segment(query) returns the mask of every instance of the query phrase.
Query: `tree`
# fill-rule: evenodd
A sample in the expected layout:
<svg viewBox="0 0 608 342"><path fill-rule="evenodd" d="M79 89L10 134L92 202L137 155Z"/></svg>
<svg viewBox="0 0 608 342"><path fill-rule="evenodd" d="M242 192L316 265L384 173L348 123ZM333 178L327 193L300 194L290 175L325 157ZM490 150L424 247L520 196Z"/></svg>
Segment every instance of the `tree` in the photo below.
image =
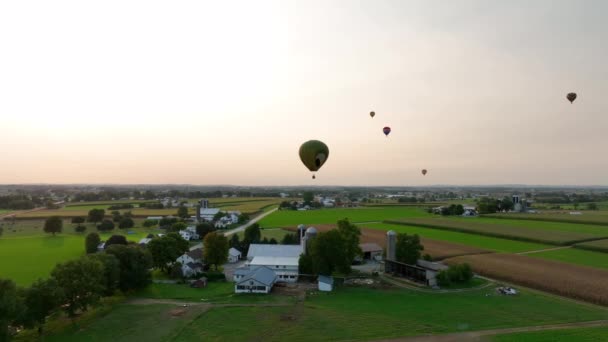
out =
<svg viewBox="0 0 608 342"><path fill-rule="evenodd" d="M311 192L304 192L303 195L303 201L305 205L311 205L314 199L314 194Z"/></svg>
<svg viewBox="0 0 608 342"><path fill-rule="evenodd" d="M579 203L578 202L574 202L573 205L574 209L577 210L578 210L579 206Z"/></svg>
<svg viewBox="0 0 608 342"><path fill-rule="evenodd" d="M97 226L97 229L100 231L109 231L114 229L115 227L114 223L110 220L106 220L108 219L104 220L103 219L102 223Z"/></svg>
<svg viewBox="0 0 608 342"><path fill-rule="evenodd" d="M154 226L158 224L160 222L157 220L147 219L143 222L143 226L147 228L153 227Z"/></svg>
<svg viewBox="0 0 608 342"><path fill-rule="evenodd" d="M400 233L397 235L396 248L396 257L397 261L408 264L415 265L417 261L421 256L421 251L425 249L420 242L418 234L410 235L404 233Z"/></svg>
<svg viewBox="0 0 608 342"><path fill-rule="evenodd" d="M510 211L514 209L514 204L512 199L508 197L504 197L500 203L500 208L501 210Z"/></svg>
<svg viewBox="0 0 608 342"><path fill-rule="evenodd" d="M59 308L63 301L64 294L63 289L59 287L55 279L50 279L45 280L39 279L23 292L24 309L19 318L19 323L28 328L32 328L38 326L38 331L41 335L43 326L46 321L46 317Z"/></svg>
<svg viewBox="0 0 608 342"><path fill-rule="evenodd" d="M297 244L300 242L296 242L297 240L297 235L292 233L288 233L284 235L281 241L281 244L286 245Z"/></svg>
<svg viewBox="0 0 608 342"><path fill-rule="evenodd" d="M464 283L468 282L472 279L474 275L471 268L469 264L465 263L463 264L458 264L449 266L449 268L441 271L437 274L437 278L439 285L444 286L448 286L453 283Z"/></svg>
<svg viewBox="0 0 608 342"><path fill-rule="evenodd" d="M98 246L101 242L99 234L92 232L87 235L85 241L85 249L87 254L96 253L97 251Z"/></svg>
<svg viewBox="0 0 608 342"><path fill-rule="evenodd" d="M278 242L274 237L272 238L267 242L270 244L274 245L278 244Z"/></svg>
<svg viewBox="0 0 608 342"><path fill-rule="evenodd" d="M233 234L230 239L229 242L229 247L239 249L240 247L240 242L238 234Z"/></svg>
<svg viewBox="0 0 608 342"><path fill-rule="evenodd" d="M312 258L310 254L301 254L299 260L299 273L302 274L309 274L307 275L313 274L313 262Z"/></svg>
<svg viewBox="0 0 608 342"><path fill-rule="evenodd" d="M18 314L21 310L20 304L18 300L18 295L16 285L12 280L6 279L0 279L0 341L7 341L9 338L9 324L16 319Z"/></svg>
<svg viewBox="0 0 608 342"><path fill-rule="evenodd" d="M119 223L119 228L122 229L133 228L135 224L133 219L124 217L126 218L122 218Z"/></svg>
<svg viewBox="0 0 608 342"><path fill-rule="evenodd" d="M122 220L122 216L120 212L118 211L112 211L112 221L116 223L120 222Z"/></svg>
<svg viewBox="0 0 608 342"><path fill-rule="evenodd" d="M486 197L480 199L477 206L480 214L487 214L496 213L498 205L498 201L494 199Z"/></svg>
<svg viewBox="0 0 608 342"><path fill-rule="evenodd" d="M80 233L81 233L85 232L87 228L86 227L86 226L78 224L76 227L74 227L75 232Z"/></svg>
<svg viewBox="0 0 608 342"><path fill-rule="evenodd" d="M172 266L169 274L170 278L175 279L183 279L184 277L182 268L182 264L179 262L175 262Z"/></svg>
<svg viewBox="0 0 608 342"><path fill-rule="evenodd" d="M244 234L244 241L246 241L248 245L252 243L256 243L260 241L261 239L261 232L260 227L258 223L254 223L245 229Z"/></svg>
<svg viewBox="0 0 608 342"><path fill-rule="evenodd" d="M187 218L189 217L188 208L184 206L180 206L177 211L177 216L183 219Z"/></svg>
<svg viewBox="0 0 608 342"><path fill-rule="evenodd" d="M177 222L173 224L172 223L170 230L172 232L178 232L187 228L187 224L183 222Z"/></svg>
<svg viewBox="0 0 608 342"><path fill-rule="evenodd" d="M105 210L103 209L91 209L88 213L88 219L87 217L88 222L96 223L102 221L104 218L105 214Z"/></svg>
<svg viewBox="0 0 608 342"><path fill-rule="evenodd" d="M76 224L80 224L85 223L85 218L83 217L74 217L71 219L71 223Z"/></svg>
<svg viewBox="0 0 608 342"><path fill-rule="evenodd" d="M204 258L206 262L211 265L215 265L215 269L217 270L219 265L226 263L228 259L228 253L229 247L227 238L223 234L219 234L216 232L212 232L205 237L204 242Z"/></svg>
<svg viewBox="0 0 608 342"><path fill-rule="evenodd" d="M310 252L312 259L312 268L314 273L329 276L335 271L346 274L350 273L351 269L350 266L352 262L347 254L348 253L342 236L338 230L334 229L326 232L319 233L317 237L311 241Z"/></svg>
<svg viewBox="0 0 608 342"><path fill-rule="evenodd" d="M219 221L222 217L226 216L226 213L219 211L221 212L216 213L213 218L213 220L214 222Z"/></svg>
<svg viewBox="0 0 608 342"><path fill-rule="evenodd" d="M248 214L242 213L244 214L239 215L238 219L238 223L241 224L243 224L249 221L250 220L250 216Z"/></svg>
<svg viewBox="0 0 608 342"><path fill-rule="evenodd" d="M100 261L84 257L77 260L70 261L63 263L57 264L51 273L53 278L57 281L58 286L62 288L64 292L66 305L65 310L70 317L75 317L77 311L86 311L89 306L97 302L103 293L104 289L104 267Z"/></svg>
<svg viewBox="0 0 608 342"><path fill-rule="evenodd" d="M337 222L338 226L338 231L342 238L346 255L351 264L355 257L360 256L362 252L359 246L360 238L361 233L359 228L355 224L350 223L348 219L344 219Z"/></svg>
<svg viewBox="0 0 608 342"><path fill-rule="evenodd" d="M152 261L152 257L149 251L136 245L130 245L126 246L122 245L113 245L106 250L106 254L114 255L118 260L120 264L120 268L119 287L123 292L131 290L135 290L144 288L150 284L152 279L151 276L150 269L153 265Z"/></svg>
<svg viewBox="0 0 608 342"><path fill-rule="evenodd" d="M161 228L165 228L165 229L175 223L178 222L178 219L173 217L164 217L159 221L159 225Z"/></svg>
<svg viewBox="0 0 608 342"><path fill-rule="evenodd" d="M44 230L47 233L52 233L54 237L55 233L61 233L63 225L63 220L58 216L51 216L45 221Z"/></svg>
<svg viewBox="0 0 608 342"><path fill-rule="evenodd" d="M587 209L590 210L598 210L598 207L596 203L588 203L587 205Z"/></svg>
<svg viewBox="0 0 608 342"><path fill-rule="evenodd" d="M154 267L168 273L172 264L176 261L177 258L189 250L189 245L187 241L182 238L179 234L174 233L170 233L162 237L154 239L148 243L147 248L150 252L152 257Z"/></svg>
<svg viewBox="0 0 608 342"><path fill-rule="evenodd" d="M89 255L88 257L98 261L102 263L104 270L103 274L104 282L104 290L103 294L106 296L112 296L119 287L120 281L121 269L120 262L114 255L106 253L98 253L100 254Z"/></svg>
<svg viewBox="0 0 608 342"><path fill-rule="evenodd" d="M105 244L105 248L108 248L109 246L118 244L121 245L126 245L129 243L128 242L125 236L121 235L112 235L106 242Z"/></svg>
<svg viewBox="0 0 608 342"><path fill-rule="evenodd" d="M215 231L215 227L210 223L206 222L202 222L204 223L201 223L196 226L196 231L200 238L203 239L204 239L207 234L212 232Z"/></svg>

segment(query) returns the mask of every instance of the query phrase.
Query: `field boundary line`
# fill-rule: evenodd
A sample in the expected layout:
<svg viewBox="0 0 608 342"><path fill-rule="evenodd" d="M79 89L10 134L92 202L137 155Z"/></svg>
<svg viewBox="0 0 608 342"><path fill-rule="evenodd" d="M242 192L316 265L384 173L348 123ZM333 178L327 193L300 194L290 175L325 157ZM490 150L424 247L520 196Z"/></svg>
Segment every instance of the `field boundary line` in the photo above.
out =
<svg viewBox="0 0 608 342"><path fill-rule="evenodd" d="M566 249L572 248L574 246L564 246L562 247L551 248L543 249L539 250L527 251L516 253L514 254L524 255L529 254L540 253L544 252L557 250Z"/></svg>

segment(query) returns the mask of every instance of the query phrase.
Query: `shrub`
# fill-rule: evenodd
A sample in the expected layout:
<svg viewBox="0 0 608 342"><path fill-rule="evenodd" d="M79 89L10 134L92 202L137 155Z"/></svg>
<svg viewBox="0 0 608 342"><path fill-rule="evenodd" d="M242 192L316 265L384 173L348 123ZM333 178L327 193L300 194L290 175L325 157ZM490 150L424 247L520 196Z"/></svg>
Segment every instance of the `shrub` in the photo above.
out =
<svg viewBox="0 0 608 342"><path fill-rule="evenodd" d="M101 221L103 222L97 226L97 229L100 231L109 231L114 229L115 227L114 223L110 220L105 219L105 220Z"/></svg>
<svg viewBox="0 0 608 342"><path fill-rule="evenodd" d="M71 219L71 223L76 224L81 224L85 222L85 218L83 217L74 217Z"/></svg>
<svg viewBox="0 0 608 342"><path fill-rule="evenodd" d="M160 222L157 220L146 219L143 224L143 226L147 228L152 227L158 224Z"/></svg>
<svg viewBox="0 0 608 342"><path fill-rule="evenodd" d="M452 283L465 283L471 280L473 276L472 270L469 264L466 263L462 264L457 264L450 266L447 270L443 270L438 273L437 278L439 285L444 286L448 286Z"/></svg>
<svg viewBox="0 0 608 342"><path fill-rule="evenodd" d="M80 224L78 225L74 228L76 233L82 233L86 231L86 226L80 225Z"/></svg>

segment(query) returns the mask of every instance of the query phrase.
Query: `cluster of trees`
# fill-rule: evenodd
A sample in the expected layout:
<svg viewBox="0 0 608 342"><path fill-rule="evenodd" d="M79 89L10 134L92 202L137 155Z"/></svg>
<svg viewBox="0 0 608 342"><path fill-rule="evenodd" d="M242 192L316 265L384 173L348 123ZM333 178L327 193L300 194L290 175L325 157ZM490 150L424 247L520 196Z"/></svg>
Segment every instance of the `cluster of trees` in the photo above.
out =
<svg viewBox="0 0 608 342"><path fill-rule="evenodd" d="M130 209L134 208L133 204L127 203L123 203L121 204L116 204L109 207L108 210L119 210Z"/></svg>
<svg viewBox="0 0 608 342"><path fill-rule="evenodd" d="M147 202L143 203L140 203L139 206L140 208L153 209L163 209L164 207L164 205L162 203L158 202Z"/></svg>
<svg viewBox="0 0 608 342"><path fill-rule="evenodd" d="M9 340L12 331L21 328L37 328L40 334L47 317L54 312L62 310L70 317L74 317L79 313L84 312L104 296L111 296L119 290L125 292L143 288L151 282L151 276L149 270L152 264L150 254L144 249L134 245L127 246L121 245L114 245L106 249L106 253L84 256L79 259L58 264L52 271L49 279L44 280L40 279L27 288L18 288L13 281L6 279L0 279L0 341Z"/></svg>
<svg viewBox="0 0 608 342"><path fill-rule="evenodd" d="M421 256L421 252L425 249L421 243L418 234L410 235L404 233L398 233L396 238L395 255L396 260L400 262L408 264L415 265Z"/></svg>
<svg viewBox="0 0 608 342"><path fill-rule="evenodd" d="M359 246L359 242L361 233L359 228L355 225L349 222L348 219L338 221L338 228L326 232L322 232L306 246L307 250L305 254L302 254L299 260L300 273L307 274L313 274L330 275L335 272L346 274L351 273L351 266L355 258L362 253Z"/></svg>
<svg viewBox="0 0 608 342"><path fill-rule="evenodd" d="M399 203L424 203L425 201L425 199L423 198L411 197L400 197L398 200Z"/></svg>
<svg viewBox="0 0 608 342"><path fill-rule="evenodd" d="M178 258L189 250L189 243L176 233L169 233L161 237L152 239L147 246L152 258L152 265L156 268L170 275L171 268L177 259Z"/></svg>
<svg viewBox="0 0 608 342"><path fill-rule="evenodd" d="M512 199L508 197L505 197L501 200L488 197L480 199L477 204L477 208L480 214L489 214L504 210L505 211L514 210L514 205Z"/></svg>
<svg viewBox="0 0 608 342"><path fill-rule="evenodd" d="M131 211L128 211L121 214L119 211L112 211L112 220L114 223L118 223L118 228L123 229L133 228L135 224L133 218L132 220L132 215Z"/></svg>
<svg viewBox="0 0 608 342"><path fill-rule="evenodd" d="M223 234L216 232L211 232L205 236L203 244L204 246L203 252L204 254L204 259L207 264L214 266L216 271L218 270L218 266L223 264L227 262L228 258L228 251L230 247L228 239ZM236 234L232 235L236 237Z"/></svg>
<svg viewBox="0 0 608 342"><path fill-rule="evenodd" d="M21 195L9 195L5 196L0 196L0 209L19 210L23 210L32 209L38 206L44 205L46 201L45 199L33 196Z"/></svg>
<svg viewBox="0 0 608 342"><path fill-rule="evenodd" d="M473 277L473 272L469 264L466 263L462 264L450 265L448 269L440 271L437 275L437 279L440 286L448 286L454 283L465 283L470 281Z"/></svg>

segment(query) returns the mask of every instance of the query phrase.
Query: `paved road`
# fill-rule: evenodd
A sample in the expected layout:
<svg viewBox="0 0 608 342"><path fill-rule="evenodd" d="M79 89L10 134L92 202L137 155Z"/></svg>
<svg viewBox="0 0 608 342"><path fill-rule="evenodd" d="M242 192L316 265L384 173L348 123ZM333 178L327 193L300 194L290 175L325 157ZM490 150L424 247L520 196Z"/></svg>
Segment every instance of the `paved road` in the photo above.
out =
<svg viewBox="0 0 608 342"><path fill-rule="evenodd" d="M224 235L227 237L234 234L245 230L246 228L259 221L278 210L278 207L267 212L261 214L252 219L248 222L238 227L224 232ZM193 250L198 248L202 248L202 243L198 243L200 244L195 245L190 248L190 250Z"/></svg>

